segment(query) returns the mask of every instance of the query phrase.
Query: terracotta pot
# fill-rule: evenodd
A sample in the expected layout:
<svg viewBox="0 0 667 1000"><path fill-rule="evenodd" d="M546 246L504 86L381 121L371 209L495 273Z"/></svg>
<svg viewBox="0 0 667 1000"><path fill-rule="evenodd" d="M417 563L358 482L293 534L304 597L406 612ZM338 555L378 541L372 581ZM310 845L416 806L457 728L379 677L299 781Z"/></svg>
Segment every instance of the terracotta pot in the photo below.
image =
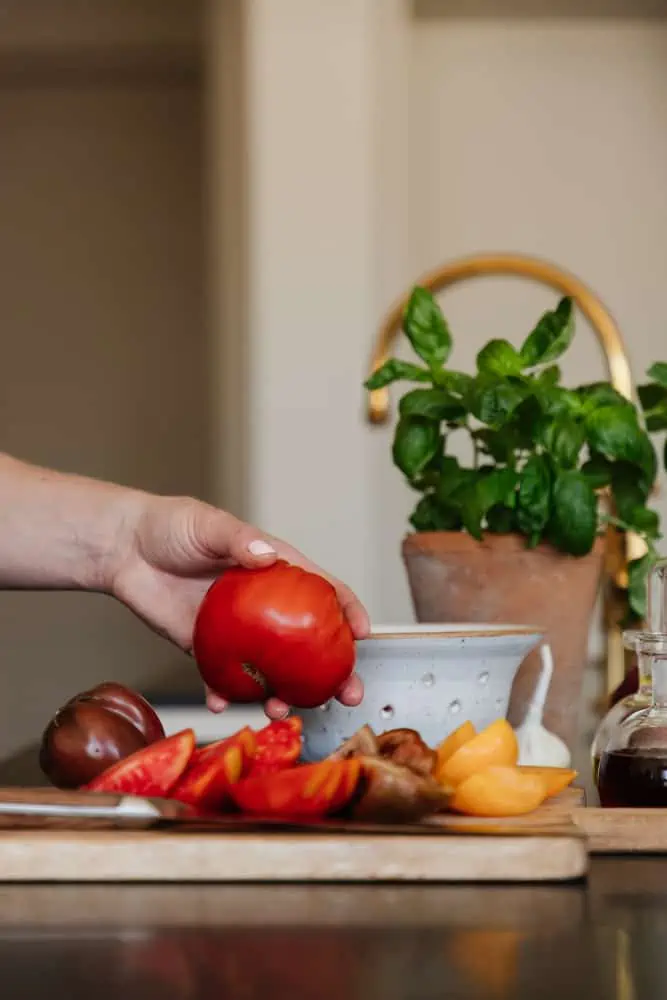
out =
<svg viewBox="0 0 667 1000"><path fill-rule="evenodd" d="M583 557L568 556L545 544L528 550L523 537L511 535L488 535L480 542L461 532L412 533L403 540L402 552L407 571L416 618L419 623L502 623L536 626L545 631L554 656L554 673L545 711L545 726L565 740L573 753L578 733L583 673L587 661L589 629L603 567L605 540L599 537L591 553ZM508 716L514 726L520 723L530 702L541 667L539 650L527 655L515 679Z"/></svg>

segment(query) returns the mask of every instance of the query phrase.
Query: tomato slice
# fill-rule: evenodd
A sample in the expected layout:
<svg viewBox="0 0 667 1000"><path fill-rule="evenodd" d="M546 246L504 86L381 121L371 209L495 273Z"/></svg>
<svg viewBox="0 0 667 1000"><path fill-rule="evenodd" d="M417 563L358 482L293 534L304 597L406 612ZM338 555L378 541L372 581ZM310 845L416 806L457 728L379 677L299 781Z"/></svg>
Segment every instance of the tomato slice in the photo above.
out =
<svg viewBox="0 0 667 1000"><path fill-rule="evenodd" d="M360 761L356 759L343 760L326 760L318 763L299 766L277 772L251 775L230 788L231 796L242 812L269 817L295 818L302 817L316 818L338 811L350 800L356 789L361 773Z"/></svg>
<svg viewBox="0 0 667 1000"><path fill-rule="evenodd" d="M292 767L298 762L302 751L302 721L300 717L294 716L284 720L273 721L257 732L255 749L250 769L250 774L270 773Z"/></svg>
<svg viewBox="0 0 667 1000"><path fill-rule="evenodd" d="M243 764L243 754L240 746L231 744L218 755L197 762L189 766L170 792L169 797L201 809L210 810L221 809L225 802L229 800L229 789L241 776Z"/></svg>
<svg viewBox="0 0 667 1000"><path fill-rule="evenodd" d="M199 748L195 749L190 764L191 768L197 763L215 759L230 746L238 746L241 750L243 761L243 774L247 771L254 758L256 746L256 734L248 725L232 735Z"/></svg>
<svg viewBox="0 0 667 1000"><path fill-rule="evenodd" d="M139 750L110 767L84 787L89 791L151 797L166 797L185 771L192 756L195 746L195 736L192 729L187 729L168 737L157 741Z"/></svg>

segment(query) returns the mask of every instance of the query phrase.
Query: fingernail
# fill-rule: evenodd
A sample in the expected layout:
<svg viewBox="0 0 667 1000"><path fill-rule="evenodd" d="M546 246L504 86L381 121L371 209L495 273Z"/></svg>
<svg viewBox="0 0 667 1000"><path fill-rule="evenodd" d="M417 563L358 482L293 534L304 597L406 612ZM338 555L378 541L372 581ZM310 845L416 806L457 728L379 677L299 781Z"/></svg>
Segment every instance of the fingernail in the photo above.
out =
<svg viewBox="0 0 667 1000"><path fill-rule="evenodd" d="M248 550L252 555L259 556L276 555L276 551L270 544L262 540L256 540L249 543Z"/></svg>

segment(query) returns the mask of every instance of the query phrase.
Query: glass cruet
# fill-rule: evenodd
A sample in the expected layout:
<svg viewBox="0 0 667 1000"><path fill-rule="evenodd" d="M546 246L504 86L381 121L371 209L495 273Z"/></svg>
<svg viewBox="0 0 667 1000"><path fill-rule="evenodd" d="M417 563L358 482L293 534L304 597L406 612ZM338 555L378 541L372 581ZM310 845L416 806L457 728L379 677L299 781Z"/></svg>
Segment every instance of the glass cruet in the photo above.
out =
<svg viewBox="0 0 667 1000"><path fill-rule="evenodd" d="M606 746L610 737L624 720L637 711L650 708L652 704L652 692L651 659L650 655L642 656L637 647L637 637L644 633L634 631L623 633L626 647L635 653L637 666L638 684L637 690L625 696L609 708L598 725L591 747L591 753L594 781L597 786L600 757ZM647 591L647 633L667 633L667 558L657 561L649 577Z"/></svg>
<svg viewBox="0 0 667 1000"><path fill-rule="evenodd" d="M647 629L643 631L629 631L624 633L624 643L636 653L640 677L650 677L651 704L639 709L624 717L610 732L605 744L600 750L597 784L601 805L615 807L667 807L667 604L665 600L665 583L667 576L667 560L660 560L649 577Z"/></svg>

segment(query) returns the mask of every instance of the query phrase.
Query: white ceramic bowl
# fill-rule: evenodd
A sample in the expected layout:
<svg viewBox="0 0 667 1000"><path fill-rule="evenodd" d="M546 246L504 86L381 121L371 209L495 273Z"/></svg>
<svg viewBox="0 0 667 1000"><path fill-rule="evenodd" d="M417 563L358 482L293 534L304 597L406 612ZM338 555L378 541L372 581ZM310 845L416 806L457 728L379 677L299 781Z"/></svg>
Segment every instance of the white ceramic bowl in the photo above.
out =
<svg viewBox="0 0 667 1000"><path fill-rule="evenodd" d="M357 670L364 683L365 695L360 707L348 708L334 700L315 710L299 710L303 721L304 758L311 761L324 758L366 722L378 733L394 728L411 728L418 731L427 744L434 747L467 718L479 729L506 715L514 676L526 655L539 644L544 635L539 629L515 625L447 624L441 625L374 626L370 637L357 643Z"/></svg>

